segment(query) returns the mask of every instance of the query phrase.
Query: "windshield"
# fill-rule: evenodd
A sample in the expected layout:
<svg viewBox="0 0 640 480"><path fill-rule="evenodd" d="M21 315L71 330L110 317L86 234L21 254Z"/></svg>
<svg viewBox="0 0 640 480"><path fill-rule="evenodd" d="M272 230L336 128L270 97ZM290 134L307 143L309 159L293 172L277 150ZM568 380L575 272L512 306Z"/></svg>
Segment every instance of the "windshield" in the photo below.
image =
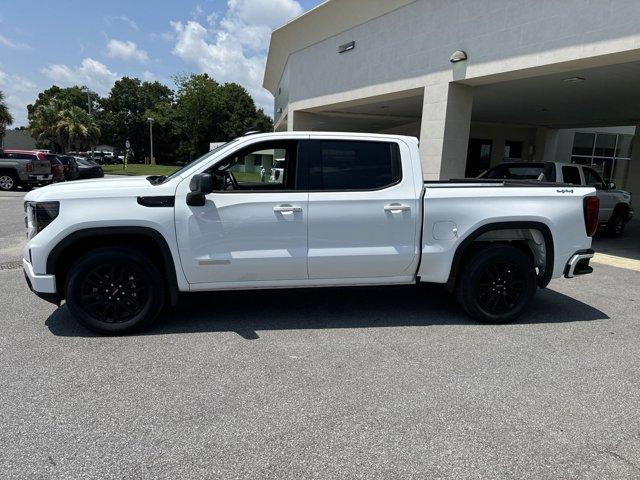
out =
<svg viewBox="0 0 640 480"><path fill-rule="evenodd" d="M191 161L186 164L181 168L169 176L164 178L161 183L164 183L173 179L180 175L188 169L194 166L207 160L213 155L224 148L233 143L239 139L235 139L231 141L217 147L210 151L206 153L202 156Z"/></svg>

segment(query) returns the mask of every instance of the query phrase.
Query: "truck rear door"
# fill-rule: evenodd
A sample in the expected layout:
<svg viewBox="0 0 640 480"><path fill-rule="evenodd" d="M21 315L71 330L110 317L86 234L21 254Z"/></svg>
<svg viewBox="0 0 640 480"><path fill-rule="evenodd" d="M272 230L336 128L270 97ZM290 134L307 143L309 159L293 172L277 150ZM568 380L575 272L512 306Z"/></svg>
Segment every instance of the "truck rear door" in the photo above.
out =
<svg viewBox="0 0 640 480"><path fill-rule="evenodd" d="M411 171L411 159L406 146L401 142L379 140L320 138L310 140L308 256L309 279L337 279L412 276L415 272L410 270L417 261L418 225L420 209Z"/></svg>

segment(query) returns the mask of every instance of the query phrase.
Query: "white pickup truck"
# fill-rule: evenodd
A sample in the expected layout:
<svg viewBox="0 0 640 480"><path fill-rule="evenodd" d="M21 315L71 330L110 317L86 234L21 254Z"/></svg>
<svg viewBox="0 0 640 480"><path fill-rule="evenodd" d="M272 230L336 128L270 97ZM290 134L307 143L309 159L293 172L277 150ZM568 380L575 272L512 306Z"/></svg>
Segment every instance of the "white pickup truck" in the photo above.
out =
<svg viewBox="0 0 640 480"><path fill-rule="evenodd" d="M130 332L150 324L166 303L175 304L179 292L249 289L431 283L446 284L468 315L485 322L509 322L526 311L538 287L544 288L552 278L590 274L591 238L597 228L599 203L594 188L522 181L492 180L424 182L417 139L403 136L343 133L290 132L247 135L221 146L168 177L136 177L80 181L44 187L28 193L25 198L29 241L24 250L24 270L29 287L38 295L59 305L63 299L76 319L94 331L114 334ZM261 165L271 165L275 159L282 159L283 173L276 182L260 182Z"/></svg>

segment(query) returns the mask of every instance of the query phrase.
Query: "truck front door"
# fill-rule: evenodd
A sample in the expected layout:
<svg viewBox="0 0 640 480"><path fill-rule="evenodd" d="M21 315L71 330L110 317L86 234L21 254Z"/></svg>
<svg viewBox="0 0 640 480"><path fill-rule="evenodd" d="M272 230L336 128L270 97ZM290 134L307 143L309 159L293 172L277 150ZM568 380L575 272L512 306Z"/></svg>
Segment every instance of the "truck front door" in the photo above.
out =
<svg viewBox="0 0 640 480"><path fill-rule="evenodd" d="M176 232L184 273L190 283L203 288L232 286L239 283L252 284L256 282L274 283L280 281L307 280L307 241L308 195L304 169L298 169L298 141L285 140L255 143L218 162L210 171L222 185L206 197L206 203L203 207L186 205L186 196L189 192L188 181L183 181L178 188L175 207ZM276 168L280 169L277 176L273 173Z"/></svg>

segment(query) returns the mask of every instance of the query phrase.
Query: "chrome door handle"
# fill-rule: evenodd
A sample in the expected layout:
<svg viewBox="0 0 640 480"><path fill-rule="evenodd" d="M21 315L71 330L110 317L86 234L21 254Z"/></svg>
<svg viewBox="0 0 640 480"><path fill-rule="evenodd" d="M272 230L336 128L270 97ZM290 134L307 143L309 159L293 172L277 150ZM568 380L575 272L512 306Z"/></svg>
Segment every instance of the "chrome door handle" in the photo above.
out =
<svg viewBox="0 0 640 480"><path fill-rule="evenodd" d="M411 209L411 207L407 205L397 204L390 204L383 207L386 212L397 213L403 212L412 210Z"/></svg>
<svg viewBox="0 0 640 480"><path fill-rule="evenodd" d="M280 206L275 206L273 210L277 213L287 214L291 214L297 212L302 212L302 207L298 206L286 205L278 205Z"/></svg>

